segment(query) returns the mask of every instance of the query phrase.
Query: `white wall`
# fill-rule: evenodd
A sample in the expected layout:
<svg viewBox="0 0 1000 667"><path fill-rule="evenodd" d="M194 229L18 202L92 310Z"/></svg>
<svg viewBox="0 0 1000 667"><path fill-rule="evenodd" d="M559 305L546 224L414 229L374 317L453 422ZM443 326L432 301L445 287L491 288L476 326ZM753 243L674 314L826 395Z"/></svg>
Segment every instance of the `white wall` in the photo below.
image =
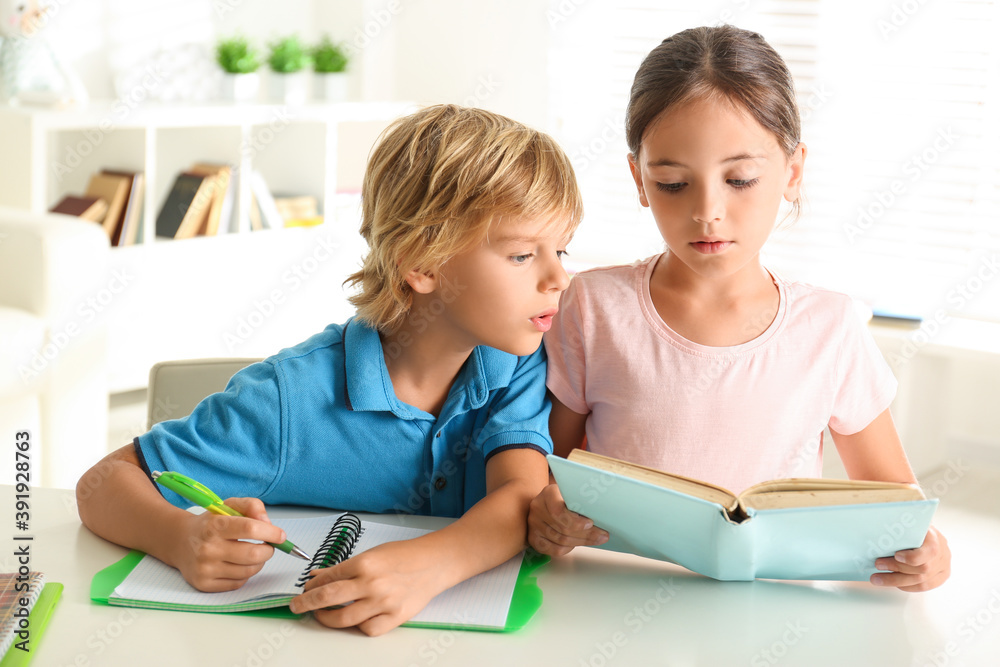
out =
<svg viewBox="0 0 1000 667"><path fill-rule="evenodd" d="M535 0L483 0L475 2L456 0L199 0L50 0L53 10L45 32L56 51L79 73L93 99L115 97L115 77L157 55L195 44L209 62L217 39L242 34L262 47L278 37L295 34L311 44L325 33L346 44L354 57L350 70L354 95L365 100L412 100L423 103L451 102L477 105L504 113L539 127L545 126L547 109L547 56L551 31L546 18L546 3Z"/></svg>
<svg viewBox="0 0 1000 667"><path fill-rule="evenodd" d="M572 95L575 87L589 85L581 71L590 72L595 86L609 84L601 78L601 63L617 56L599 45L573 43L561 29L570 23L590 20L589 3L526 0L210 0L53 0L57 6L47 30L54 47L78 70L94 98L114 97L114 75L160 49L169 50L186 41L201 45L208 58L216 39L240 33L259 43L294 32L310 42L325 32L348 44L354 56L351 72L353 92L359 99L470 103L504 113L561 137L582 136L581 145L620 137L616 113L581 107L578 114L550 117L550 95ZM930 373L916 386L919 421L920 439L947 451L984 445L1000 452L1000 390L996 363L985 365L972 361L950 366L946 394ZM360 171L365 148L358 146L354 172ZM600 173L581 173L583 186ZM575 73L577 78L566 77L552 67ZM572 7L572 13L558 12L559 6ZM566 144L571 156L578 149ZM614 82L620 89L628 82Z"/></svg>

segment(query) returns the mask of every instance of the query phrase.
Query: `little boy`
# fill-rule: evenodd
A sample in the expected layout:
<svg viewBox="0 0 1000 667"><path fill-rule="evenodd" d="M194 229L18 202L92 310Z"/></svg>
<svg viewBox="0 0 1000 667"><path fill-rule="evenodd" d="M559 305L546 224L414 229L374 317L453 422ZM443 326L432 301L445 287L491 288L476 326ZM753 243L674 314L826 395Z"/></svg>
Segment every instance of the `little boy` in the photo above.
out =
<svg viewBox="0 0 1000 667"><path fill-rule="evenodd" d="M441 591L507 560L525 546L527 506L549 481L544 454L551 451L542 340L568 281L560 257L583 212L569 159L551 138L504 117L480 110L441 104L394 122L372 153L364 178L361 232L371 248L360 271L348 280L361 288L352 300L358 315L235 375L224 392L207 397L188 418L161 423L87 471L77 488L82 523L105 539L149 553L180 570L187 581L204 592L240 588L274 552L272 546L242 541L284 542L284 532L268 522L263 503L311 505L371 512L410 512L460 518L444 529L416 539L384 545L318 572L291 605L293 612L313 611L320 622L331 627L357 626L368 635L382 634L412 617ZM150 481L152 470L177 470L206 484L247 517L194 515L180 509L190 504Z"/></svg>

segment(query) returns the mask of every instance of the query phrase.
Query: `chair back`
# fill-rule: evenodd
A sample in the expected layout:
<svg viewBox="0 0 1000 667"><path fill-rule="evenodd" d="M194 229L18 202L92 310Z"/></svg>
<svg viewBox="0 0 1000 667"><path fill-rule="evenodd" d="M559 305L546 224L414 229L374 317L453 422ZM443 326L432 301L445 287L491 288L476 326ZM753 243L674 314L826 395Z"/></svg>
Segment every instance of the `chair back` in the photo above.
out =
<svg viewBox="0 0 1000 667"><path fill-rule="evenodd" d="M211 394L224 390L230 378L241 369L261 360L257 358L207 358L202 359L167 361L155 364L150 371L148 390L147 429L159 422L187 416L201 400Z"/></svg>

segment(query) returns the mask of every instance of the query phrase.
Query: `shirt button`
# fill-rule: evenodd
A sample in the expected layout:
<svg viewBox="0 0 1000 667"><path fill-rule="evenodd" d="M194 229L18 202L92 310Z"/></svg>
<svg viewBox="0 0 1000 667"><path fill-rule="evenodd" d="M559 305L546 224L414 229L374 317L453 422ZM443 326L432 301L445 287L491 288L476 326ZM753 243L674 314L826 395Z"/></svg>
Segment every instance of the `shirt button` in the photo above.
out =
<svg viewBox="0 0 1000 667"><path fill-rule="evenodd" d="M444 476L440 476L435 480L434 485L435 489L439 491L443 490L447 486L447 481Z"/></svg>

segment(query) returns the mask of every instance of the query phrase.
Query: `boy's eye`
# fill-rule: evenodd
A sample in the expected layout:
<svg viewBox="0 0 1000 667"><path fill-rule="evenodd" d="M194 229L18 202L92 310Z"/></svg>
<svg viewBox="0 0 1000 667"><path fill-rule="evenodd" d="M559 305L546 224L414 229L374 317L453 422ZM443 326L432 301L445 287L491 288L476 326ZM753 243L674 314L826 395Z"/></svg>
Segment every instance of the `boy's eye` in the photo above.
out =
<svg viewBox="0 0 1000 667"><path fill-rule="evenodd" d="M523 264L527 262L534 254L528 253L530 254L516 255L510 257L511 261L516 264Z"/></svg>
<svg viewBox="0 0 1000 667"><path fill-rule="evenodd" d="M747 188L752 187L758 183L759 178L755 178L751 179L731 179L727 181L731 186L737 189L743 189Z"/></svg>
<svg viewBox="0 0 1000 667"><path fill-rule="evenodd" d="M657 182L656 187L661 191L671 193L679 192L686 184L682 182L674 183L665 183Z"/></svg>

